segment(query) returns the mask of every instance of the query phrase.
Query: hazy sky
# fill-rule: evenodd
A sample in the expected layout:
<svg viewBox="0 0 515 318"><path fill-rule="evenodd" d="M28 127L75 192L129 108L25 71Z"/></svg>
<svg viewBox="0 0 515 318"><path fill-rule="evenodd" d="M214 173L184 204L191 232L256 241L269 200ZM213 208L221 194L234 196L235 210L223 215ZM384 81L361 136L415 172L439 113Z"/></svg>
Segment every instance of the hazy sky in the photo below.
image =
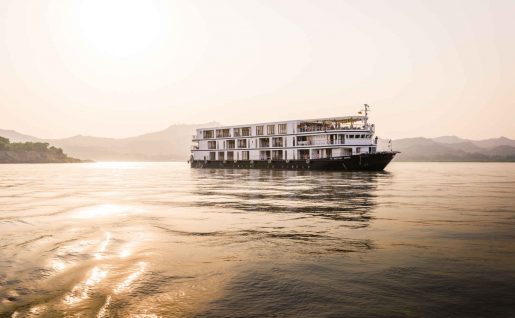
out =
<svg viewBox="0 0 515 318"><path fill-rule="evenodd" d="M224 124L233 124L356 114L363 102L372 105L371 120L376 123L378 136L392 138L422 136L432 137L451 134L476 139L502 136L515 137L515 1L431 0L422 1L312 0L228 1L74 0L0 0L0 128L11 129L45 138L57 138L80 134L113 137L123 137L162 129L174 123L200 123L214 120Z"/></svg>

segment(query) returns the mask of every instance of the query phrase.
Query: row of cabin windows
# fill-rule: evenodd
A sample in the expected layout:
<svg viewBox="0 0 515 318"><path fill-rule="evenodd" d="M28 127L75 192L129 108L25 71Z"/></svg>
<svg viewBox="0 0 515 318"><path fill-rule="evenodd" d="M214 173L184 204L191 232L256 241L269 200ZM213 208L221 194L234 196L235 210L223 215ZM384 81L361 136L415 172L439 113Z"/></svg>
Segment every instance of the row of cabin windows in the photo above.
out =
<svg viewBox="0 0 515 318"><path fill-rule="evenodd" d="M233 128L234 137L246 137L251 136L251 127L245 127L241 128ZM224 138L231 137L230 129L217 129L216 132L216 138ZM370 134L347 134L346 138L352 139L365 138L370 138L373 136ZM203 133L203 138L207 139L214 138L215 134L215 130L204 130ZM278 134L286 134L287 130L287 124L278 124ZM266 125L266 129L267 135L274 135L276 125ZM265 127L264 125L260 126L256 126L256 136L264 135Z"/></svg>
<svg viewBox="0 0 515 318"><path fill-rule="evenodd" d="M204 130L202 133L203 138L206 139L214 138L216 131L216 138L222 138L231 137L231 128L226 129L208 130ZM287 124L278 124L278 125L266 125L266 129L267 135L272 135L276 134L276 126L277 126L277 130L278 134L287 134ZM233 128L233 137L242 137L251 136L251 127L243 127L239 128ZM256 126L256 131L255 135L264 135L265 128L264 124L260 126Z"/></svg>
<svg viewBox="0 0 515 318"><path fill-rule="evenodd" d="M217 159L217 152L209 152L209 160L218 160L222 161L225 160L229 161L238 160L250 160L249 151L241 151L241 159L240 154L236 151L236 157L233 151L226 151L228 152L219 151ZM266 160L270 159L275 160L280 160L284 159L283 154L283 150L275 150L271 151L260 151L260 160Z"/></svg>
<svg viewBox="0 0 515 318"><path fill-rule="evenodd" d="M283 158L283 154L283 150L273 150L271 151L260 151L260 160L282 160L287 158ZM287 153L285 152L284 152L285 155Z"/></svg>
<svg viewBox="0 0 515 318"><path fill-rule="evenodd" d="M286 134L287 132L287 124L278 124L277 127L277 134ZM266 129L267 135L272 135L276 134L276 125L266 125ZM259 126L256 126L256 135L264 135L264 132L265 126L263 125Z"/></svg>
<svg viewBox="0 0 515 318"><path fill-rule="evenodd" d="M217 141L214 140L208 141L208 149L225 149L246 148L250 148L250 142L246 139L239 139L235 140L229 140L219 141L219 145L217 148ZM285 142L283 137L274 137L270 138L264 137L266 138L259 138L257 143L259 148L278 147L282 147L286 146ZM351 139L363 139L373 137L369 134L352 134L345 137ZM309 136L298 136L297 141L299 146L305 145L309 140ZM293 146L296 146L295 138L293 141Z"/></svg>
<svg viewBox="0 0 515 318"><path fill-rule="evenodd" d="M247 148L248 143L246 139L240 139L236 140L228 140L220 141L220 148L223 149ZM217 141L213 140L207 142L208 149L218 149L217 145Z"/></svg>
<svg viewBox="0 0 515 318"><path fill-rule="evenodd" d="M235 160L250 160L249 151L242 151L240 159L240 153L236 152L236 157L233 151L219 151L217 159L217 152L209 152L209 160L226 160L230 161ZM260 160L279 160L288 159L286 151L280 150L263 150L259 152L259 156ZM297 159L310 159L310 157L318 158L321 154L317 150L311 157L309 149L301 149L297 151ZM326 149L325 157L332 157L332 149ZM376 150L375 147L369 147L368 149L370 153L375 153ZM358 147L354 149L357 154L361 153L361 149L362 148ZM351 153L351 149L345 149L348 155L352 154Z"/></svg>
<svg viewBox="0 0 515 318"><path fill-rule="evenodd" d="M249 155L249 151L242 151L241 154L242 158L239 158L240 153L236 153L236 157L234 156L234 152L232 151L227 151L227 156L225 156L225 152L221 151L222 152L218 152L218 160L249 160L250 156ZM209 160L217 160L216 156L216 152L210 152L209 155Z"/></svg>
<svg viewBox="0 0 515 318"><path fill-rule="evenodd" d="M250 136L251 134L251 127L244 127L242 128L233 128L234 137L246 136Z"/></svg>
<svg viewBox="0 0 515 318"><path fill-rule="evenodd" d="M227 140L219 141L219 146L217 146L217 141L213 140L208 141L207 146L208 149L227 149L244 148L248 148L250 145L247 139L239 139L237 140ZM272 147L284 147L285 145L283 137L273 137L273 138L258 138L258 144L260 148L265 148L270 147L270 139L271 139L271 143Z"/></svg>
<svg viewBox="0 0 515 318"><path fill-rule="evenodd" d="M352 134L345 136L350 139L366 138L370 138L373 136L370 134Z"/></svg>

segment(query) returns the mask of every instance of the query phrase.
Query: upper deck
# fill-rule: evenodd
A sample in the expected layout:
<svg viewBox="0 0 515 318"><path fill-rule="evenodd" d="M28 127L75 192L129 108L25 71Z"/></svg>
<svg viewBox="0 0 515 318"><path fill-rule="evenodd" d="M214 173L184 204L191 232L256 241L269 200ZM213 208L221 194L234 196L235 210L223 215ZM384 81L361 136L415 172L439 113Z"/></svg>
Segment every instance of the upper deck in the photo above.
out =
<svg viewBox="0 0 515 318"><path fill-rule="evenodd" d="M351 116L309 119L271 122L251 124L224 126L204 128L197 129L197 133L193 137L193 141L209 139L217 139L241 137L255 137L283 135L291 135L310 134L324 132L349 131L369 131L373 133L374 125L369 125L367 121L367 115L363 116Z"/></svg>

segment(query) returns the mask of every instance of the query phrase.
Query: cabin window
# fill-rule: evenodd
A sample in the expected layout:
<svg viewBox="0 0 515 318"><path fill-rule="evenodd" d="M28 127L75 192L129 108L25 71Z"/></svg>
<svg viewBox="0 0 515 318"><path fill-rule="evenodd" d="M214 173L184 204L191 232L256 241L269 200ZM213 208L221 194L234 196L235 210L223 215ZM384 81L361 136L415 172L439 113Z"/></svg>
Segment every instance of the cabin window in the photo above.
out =
<svg viewBox="0 0 515 318"><path fill-rule="evenodd" d="M210 152L209 155L209 160L216 160L216 152Z"/></svg>
<svg viewBox="0 0 515 318"><path fill-rule="evenodd" d="M282 160L283 158L283 150L273 150L272 153L272 160Z"/></svg>
<svg viewBox="0 0 515 318"><path fill-rule="evenodd" d="M259 147L261 148L265 148L270 147L270 139L268 138L259 138Z"/></svg>
<svg viewBox="0 0 515 318"><path fill-rule="evenodd" d="M231 137L230 136L230 129L218 129L217 131L216 129L216 134L217 138Z"/></svg>
<svg viewBox="0 0 515 318"><path fill-rule="evenodd" d="M275 125L267 125L267 133L268 135L272 135L275 134Z"/></svg>
<svg viewBox="0 0 515 318"><path fill-rule="evenodd" d="M216 141L212 140L214 141L208 141L208 149L216 149Z"/></svg>
<svg viewBox="0 0 515 318"><path fill-rule="evenodd" d="M251 129L250 127L244 127L242 128L241 129L241 136L249 136L252 134L250 133Z"/></svg>
<svg viewBox="0 0 515 318"><path fill-rule="evenodd" d="M300 146L305 146L310 145L310 141L309 141L307 136L297 136L297 145Z"/></svg>
<svg viewBox="0 0 515 318"><path fill-rule="evenodd" d="M203 138L214 138L214 131L212 130L207 130L203 131Z"/></svg>
<svg viewBox="0 0 515 318"><path fill-rule="evenodd" d="M279 124L278 127L278 133L281 134L286 134L287 132L287 124Z"/></svg>
<svg viewBox="0 0 515 318"><path fill-rule="evenodd" d="M249 160L249 151L242 151L242 160Z"/></svg>
<svg viewBox="0 0 515 318"><path fill-rule="evenodd" d="M264 126L256 126L256 135L263 135L264 133Z"/></svg>
<svg viewBox="0 0 515 318"><path fill-rule="evenodd" d="M247 148L247 139L239 139L238 142L238 148Z"/></svg>
<svg viewBox="0 0 515 318"><path fill-rule="evenodd" d="M298 150L298 159L304 159L302 160L309 159L310 159L310 156L309 149L300 149L302 150Z"/></svg>
<svg viewBox="0 0 515 318"><path fill-rule="evenodd" d="M266 160L271 159L271 152L269 151L260 151L260 160Z"/></svg>
<svg viewBox="0 0 515 318"><path fill-rule="evenodd" d="M283 139L285 138L281 137L275 137L273 138L272 139L272 147L283 147Z"/></svg>

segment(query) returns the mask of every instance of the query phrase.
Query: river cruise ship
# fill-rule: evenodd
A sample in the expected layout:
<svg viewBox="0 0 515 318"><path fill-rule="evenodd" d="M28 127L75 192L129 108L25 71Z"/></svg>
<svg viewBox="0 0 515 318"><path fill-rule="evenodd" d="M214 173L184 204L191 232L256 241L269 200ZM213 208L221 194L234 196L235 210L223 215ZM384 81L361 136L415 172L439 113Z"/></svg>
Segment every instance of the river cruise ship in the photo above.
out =
<svg viewBox="0 0 515 318"><path fill-rule="evenodd" d="M396 152L390 150L377 152L377 139L374 135L376 127L368 122L368 116L369 106L365 104L364 109L355 116L298 120L197 129L193 139L193 144L189 162L192 168L264 169L299 170L347 170L352 171L369 170L382 171L394 157Z"/></svg>

